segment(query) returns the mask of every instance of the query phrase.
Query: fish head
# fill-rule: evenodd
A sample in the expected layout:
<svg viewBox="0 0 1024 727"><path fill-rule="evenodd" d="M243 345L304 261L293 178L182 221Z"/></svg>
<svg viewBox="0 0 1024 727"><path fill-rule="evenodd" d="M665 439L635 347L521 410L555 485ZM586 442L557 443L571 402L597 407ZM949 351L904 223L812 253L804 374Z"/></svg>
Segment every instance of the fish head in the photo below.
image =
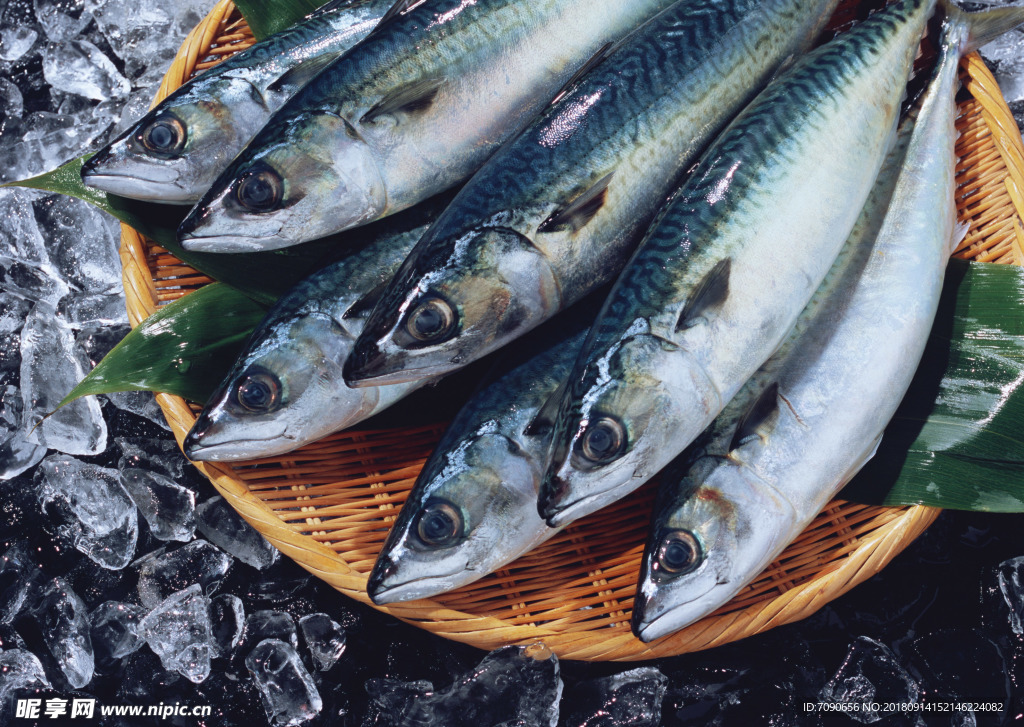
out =
<svg viewBox="0 0 1024 727"><path fill-rule="evenodd" d="M656 521L645 549L632 616L633 632L646 643L674 632L708 615L726 603L765 568L770 560L795 533L796 514L788 502L756 476L730 460L716 458L711 466L711 474L698 484L695 478L685 477L667 503L663 501L655 515ZM709 459L697 461L706 465Z"/></svg>
<svg viewBox="0 0 1024 727"><path fill-rule="evenodd" d="M194 461L237 461L282 454L360 420L376 405L379 393L376 389L354 390L344 385L341 366L351 346L354 337L326 313L301 308L296 314L277 324L259 329L250 340L245 353L205 407L185 440L185 454Z"/></svg>
<svg viewBox="0 0 1024 727"><path fill-rule="evenodd" d="M222 77L197 89L174 95L159 105L84 163L81 176L85 185L106 192L133 198L179 204L191 204L200 198L235 155L261 127L268 114L261 97L252 84L242 79Z"/></svg>
<svg viewBox="0 0 1024 727"><path fill-rule="evenodd" d="M598 359L589 361L579 384L571 387L555 422L551 464L542 484L539 500L540 513L551 526L563 526L620 499L650 479L705 427L706 412L718 402L717 394L688 357L680 356L677 345L645 332L628 334Z"/></svg>
<svg viewBox="0 0 1024 727"><path fill-rule="evenodd" d="M319 238L375 220L384 213L388 199L375 156L350 123L336 114L317 112L288 118L268 125L225 170L180 225L177 236L187 250L209 252L247 252L278 249Z"/></svg>
<svg viewBox="0 0 1024 727"><path fill-rule="evenodd" d="M546 258L525 236L507 227L484 227L467 232L435 249L445 248L444 257L410 262L404 266L369 319L346 367L346 378L352 386L408 381L412 378L444 374L457 369L508 343L555 313L561 307L559 286Z"/></svg>
<svg viewBox="0 0 1024 727"><path fill-rule="evenodd" d="M502 567L513 555L527 551L553 532L539 517L536 510L536 495L541 465L513 440L495 431L479 431L448 451L443 458L428 463L394 525L371 573L367 589L375 604L384 604L429 597L458 588Z"/></svg>

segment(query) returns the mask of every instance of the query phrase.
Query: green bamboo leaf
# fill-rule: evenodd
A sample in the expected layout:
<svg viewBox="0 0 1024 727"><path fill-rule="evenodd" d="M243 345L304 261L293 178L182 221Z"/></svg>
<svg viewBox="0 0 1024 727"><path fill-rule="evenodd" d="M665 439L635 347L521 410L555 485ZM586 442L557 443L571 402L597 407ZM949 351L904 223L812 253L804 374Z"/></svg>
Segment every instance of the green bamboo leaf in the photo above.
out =
<svg viewBox="0 0 1024 727"><path fill-rule="evenodd" d="M159 244L188 265L216 280L230 285L262 303L271 303L292 286L323 264L334 250L359 243L359 235L351 233L341 242L336 237L275 251L248 253L237 255L188 252L177 243L176 230L188 210L188 206L168 205L134 200L102 192L85 186L81 179L82 166L92 153L70 161L52 171L29 179L8 183L1 186L20 186L68 195L89 202Z"/></svg>
<svg viewBox="0 0 1024 727"><path fill-rule="evenodd" d="M887 430L877 454L839 495L845 499L871 504L898 505L920 504L953 509L999 512L1024 512L1024 269L1014 266L953 261L948 271L936 323L914 381Z"/></svg>
<svg viewBox="0 0 1024 727"><path fill-rule="evenodd" d="M161 308L129 333L61 402L62 406L80 397L117 391L144 390L168 393L199 403L205 402L227 374L252 330L265 315L267 308L227 285L213 283Z"/></svg>
<svg viewBox="0 0 1024 727"><path fill-rule="evenodd" d="M324 4L326 0L236 0L235 4L246 20L256 39L261 40L288 27L297 22Z"/></svg>

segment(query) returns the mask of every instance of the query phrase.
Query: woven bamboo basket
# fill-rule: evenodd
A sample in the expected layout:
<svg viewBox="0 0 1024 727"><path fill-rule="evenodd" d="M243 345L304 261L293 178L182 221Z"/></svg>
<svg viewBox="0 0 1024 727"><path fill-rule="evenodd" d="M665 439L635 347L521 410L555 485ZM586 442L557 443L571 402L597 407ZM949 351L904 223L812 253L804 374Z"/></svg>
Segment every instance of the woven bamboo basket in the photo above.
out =
<svg viewBox="0 0 1024 727"><path fill-rule="evenodd" d="M806 617L880 570L935 520L940 510L925 507L881 508L834 500L769 568L727 605L679 633L645 645L630 634L629 617L653 496L651 484L627 499L576 524L506 568L458 591L432 599L375 608L436 634L487 649L542 640L562 658L585 660L639 660L696 651L733 641ZM445 423L428 427L336 434L291 454L236 465L196 464L228 502L284 554L349 597L373 606L365 592L367 575L388 531ZM1024 264L1024 144L991 73L976 54L963 60L961 75L971 98L960 105L958 156L958 207L961 220L970 221L970 231L956 255L981 261ZM210 281L125 225L120 249L129 318L134 327L159 307ZM252 35L230 0L221 0L187 38L157 94L155 104L195 74L253 43ZM161 394L156 397L180 444L195 420L197 409L180 398ZM836 16L837 25L855 16L857 3L847 2Z"/></svg>

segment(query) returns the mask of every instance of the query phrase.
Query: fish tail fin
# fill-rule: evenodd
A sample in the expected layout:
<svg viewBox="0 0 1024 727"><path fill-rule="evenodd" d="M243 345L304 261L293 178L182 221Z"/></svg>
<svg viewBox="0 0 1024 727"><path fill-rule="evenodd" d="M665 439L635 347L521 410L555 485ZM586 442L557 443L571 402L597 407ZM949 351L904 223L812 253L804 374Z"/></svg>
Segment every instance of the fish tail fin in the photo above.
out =
<svg viewBox="0 0 1024 727"><path fill-rule="evenodd" d="M974 51L1005 33L1024 24L1024 7L1002 7L984 11L968 13L960 9L953 0L939 0L947 18L964 29L964 34L961 38L961 53L966 54Z"/></svg>

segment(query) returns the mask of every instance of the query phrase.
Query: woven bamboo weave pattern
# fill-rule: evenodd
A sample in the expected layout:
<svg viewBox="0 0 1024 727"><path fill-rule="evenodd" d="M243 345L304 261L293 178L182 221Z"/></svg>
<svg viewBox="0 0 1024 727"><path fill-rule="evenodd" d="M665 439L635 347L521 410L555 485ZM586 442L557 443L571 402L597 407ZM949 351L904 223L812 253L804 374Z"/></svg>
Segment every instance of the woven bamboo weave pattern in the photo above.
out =
<svg viewBox="0 0 1024 727"><path fill-rule="evenodd" d="M630 634L628 620L655 486L649 484L629 498L575 525L503 570L455 592L431 599L379 608L426 630L483 648L542 640L562 658L592 660L640 660L709 648L805 617L878 571L937 518L938 510L923 507L881 508L834 501L760 577L718 612L674 635L645 646ZM277 548L345 595L366 603L365 579L395 517L445 423L414 428L336 434L291 454L240 465L196 464L223 496ZM957 253L962 257L1024 265L1024 144L994 80L977 55L962 63L963 80L972 98L960 106L958 154L958 206L961 219L971 221L970 231ZM160 306L210 281L127 227L123 227L121 253L130 322L136 325ZM230 0L221 0L187 39L159 91L156 102L225 55L250 46L253 37ZM156 396L180 444L195 420L195 408L178 397ZM836 16L837 24L857 16L856 3L845 3Z"/></svg>

